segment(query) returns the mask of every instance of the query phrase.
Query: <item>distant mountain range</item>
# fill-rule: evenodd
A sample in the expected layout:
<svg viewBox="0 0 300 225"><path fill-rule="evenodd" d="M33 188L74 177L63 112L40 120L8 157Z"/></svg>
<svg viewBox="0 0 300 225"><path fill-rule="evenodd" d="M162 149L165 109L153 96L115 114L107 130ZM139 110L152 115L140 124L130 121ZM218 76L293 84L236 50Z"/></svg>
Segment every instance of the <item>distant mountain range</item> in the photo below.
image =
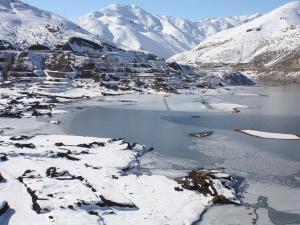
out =
<svg viewBox="0 0 300 225"><path fill-rule="evenodd" d="M293 72L300 75L300 1L293 1L269 13L254 20L234 28L223 31L216 34L207 39L191 50L175 56L169 60L174 61L184 64L196 65L199 67L222 65L226 65L249 68L262 69L273 71Z"/></svg>
<svg viewBox="0 0 300 225"><path fill-rule="evenodd" d="M220 31L235 27L258 18L262 14L257 14L246 16L239 16L222 18L208 19L196 22L169 16L162 16L154 15L137 6L132 5L113 4L103 9L92 12L85 16L79 18L74 21L86 29L90 32L107 41L116 43L126 49L149 52L157 55L161 57L167 58L176 54L189 50L197 45L204 40Z"/></svg>
<svg viewBox="0 0 300 225"><path fill-rule="evenodd" d="M245 16L203 20L199 22L194 22L173 17L161 16L153 15L134 5L127 5L113 4L101 10L93 12L83 17L79 18L73 22L67 19L49 12L42 10L17 0L0 0L0 48L11 45L15 48L24 48L31 45L37 44L44 45L51 48L58 44L65 42L72 37L81 37L98 43L105 42L113 43L125 49L148 52L166 58L190 49L195 46L208 37L220 31L237 26L261 16L260 14Z"/></svg>
<svg viewBox="0 0 300 225"><path fill-rule="evenodd" d="M105 50L112 51L111 46L121 54L126 55L121 48L131 50L131 61L138 53L133 51L142 51L154 54L164 58L172 56L168 61L195 66L199 68L227 66L234 67L240 70L248 70L267 73L275 79L283 79L288 74L294 77L300 77L300 1L293 1L265 15L257 14L246 16L240 16L202 20L198 22L172 17L154 15L134 5L126 5L114 4L72 21L65 18L29 5L19 0L0 0L0 50L23 50L31 47L49 49L66 49L71 48L79 52ZM115 56L116 61L119 56Z"/></svg>

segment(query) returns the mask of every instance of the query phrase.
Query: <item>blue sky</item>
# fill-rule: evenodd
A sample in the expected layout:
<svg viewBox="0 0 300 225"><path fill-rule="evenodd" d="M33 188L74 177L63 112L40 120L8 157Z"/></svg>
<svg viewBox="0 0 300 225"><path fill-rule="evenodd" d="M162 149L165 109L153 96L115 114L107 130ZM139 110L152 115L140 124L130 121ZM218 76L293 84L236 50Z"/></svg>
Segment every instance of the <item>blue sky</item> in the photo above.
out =
<svg viewBox="0 0 300 225"><path fill-rule="evenodd" d="M90 12L104 7L110 4L115 3L135 4L154 14L167 15L190 19L196 21L204 18L221 17L233 15L237 15L250 14L258 12L265 13L286 3L293 0L113 0L115 1L109 0L22 0L25 2L43 9L47 10L71 19L84 15Z"/></svg>

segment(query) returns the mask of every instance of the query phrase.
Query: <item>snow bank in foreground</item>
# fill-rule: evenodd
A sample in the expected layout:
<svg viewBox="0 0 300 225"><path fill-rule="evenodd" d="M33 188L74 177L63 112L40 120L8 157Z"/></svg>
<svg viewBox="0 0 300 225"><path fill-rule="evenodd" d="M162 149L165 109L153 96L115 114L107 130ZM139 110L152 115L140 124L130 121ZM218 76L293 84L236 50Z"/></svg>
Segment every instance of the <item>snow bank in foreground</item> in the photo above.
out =
<svg viewBox="0 0 300 225"><path fill-rule="evenodd" d="M257 137L267 139L272 139L289 140L300 140L300 136L292 134L274 133L260 131L252 130L237 130L239 131L246 134Z"/></svg>
<svg viewBox="0 0 300 225"><path fill-rule="evenodd" d="M38 136L0 136L0 171L5 181L0 184L0 202L6 201L10 207L15 213L7 221L8 215L0 216L0 224L7 223L16 225L65 224L79 225L86 224L92 225L97 224L124 224L128 225L145 224L170 224L175 225L190 224L197 220L202 212L214 203L239 203L234 189L231 183L235 184L235 180L231 176L215 171L196 170L177 181L161 176L156 175L148 176L126 175L126 171L139 165L139 157L150 150L143 145L135 144L131 145L123 140L100 138L58 135L40 135ZM203 186L199 185L201 181Z"/></svg>

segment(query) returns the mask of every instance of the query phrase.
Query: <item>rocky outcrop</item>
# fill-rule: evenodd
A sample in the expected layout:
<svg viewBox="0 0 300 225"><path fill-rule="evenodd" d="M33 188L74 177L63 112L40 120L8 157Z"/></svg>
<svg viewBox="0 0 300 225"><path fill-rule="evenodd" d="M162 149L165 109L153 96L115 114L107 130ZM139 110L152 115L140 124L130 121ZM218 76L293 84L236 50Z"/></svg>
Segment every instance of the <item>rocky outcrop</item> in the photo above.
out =
<svg viewBox="0 0 300 225"><path fill-rule="evenodd" d="M69 39L67 43L63 44L64 45L57 46L59 50L60 49L66 51L72 51L82 53L98 53L104 48L100 44L93 42L89 40L77 37L73 37Z"/></svg>
<svg viewBox="0 0 300 225"><path fill-rule="evenodd" d="M235 178L228 174L224 174L217 170L213 170L197 169L199 170L194 170L190 172L187 176L176 179L179 184L185 189L196 191L206 196L212 196L212 204L239 204L239 200L236 198L232 198L232 194L229 199L226 195L226 191L218 189L218 188L223 187L229 191L227 192L235 192L233 185L238 181Z"/></svg>
<svg viewBox="0 0 300 225"><path fill-rule="evenodd" d="M228 72L223 75L223 79L224 79L227 85L236 86L250 86L255 85L255 82L250 79L246 76L240 72Z"/></svg>

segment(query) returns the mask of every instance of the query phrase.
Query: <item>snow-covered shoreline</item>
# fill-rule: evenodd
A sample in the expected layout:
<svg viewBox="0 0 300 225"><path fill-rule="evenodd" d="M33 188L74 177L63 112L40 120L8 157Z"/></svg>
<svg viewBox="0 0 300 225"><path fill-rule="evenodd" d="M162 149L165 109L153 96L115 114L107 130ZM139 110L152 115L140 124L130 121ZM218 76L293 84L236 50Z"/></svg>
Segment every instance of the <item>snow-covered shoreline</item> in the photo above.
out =
<svg viewBox="0 0 300 225"><path fill-rule="evenodd" d="M139 224L191 224L210 207L215 203L219 204L228 200L238 205L237 192L228 185L235 180L229 175L218 177L219 171L194 171L194 175L183 177L181 184L170 178L160 175L146 175L138 176L133 174L127 175L122 171L138 167L140 157L150 149L138 144L132 145L122 140L89 137L69 136L57 124L49 122L60 117L62 123L71 118L73 114L59 114L52 118L37 119L33 117L0 119L5 136L0 136L0 152L4 160L0 162L0 172L6 182L0 183L0 198L3 202L7 202L14 215L9 211L0 217L0 221L8 222L15 225L56 224L112 224ZM190 186L186 186L185 179L191 184L201 177L210 181L209 191L205 193ZM73 111L80 104L95 105L84 100L66 104L58 105L57 112ZM53 133L61 135L50 135Z"/></svg>
<svg viewBox="0 0 300 225"><path fill-rule="evenodd" d="M55 223L64 224L119 224L123 223L130 224L142 223L147 224L192 224L206 208L215 203L227 202L239 203L234 189L229 186L234 180L230 175L220 176L218 171L195 171L193 175L181 179L182 184L163 176L155 175L147 176L125 175L123 171L139 166L138 158L151 149L138 144L131 145L123 140L60 135L40 135L36 136L0 136L1 142L0 152L3 157L0 163L0 171L6 182L0 184L0 198L7 202L11 209L15 209L15 214L9 220L11 224L51 224ZM207 192L200 193L202 189L198 190L186 185L196 181L201 178L210 180L207 184ZM5 214L0 219L5 220ZM175 213L181 211L180 215ZM28 194L23 191L27 190ZM195 174L198 178L194 178Z"/></svg>

